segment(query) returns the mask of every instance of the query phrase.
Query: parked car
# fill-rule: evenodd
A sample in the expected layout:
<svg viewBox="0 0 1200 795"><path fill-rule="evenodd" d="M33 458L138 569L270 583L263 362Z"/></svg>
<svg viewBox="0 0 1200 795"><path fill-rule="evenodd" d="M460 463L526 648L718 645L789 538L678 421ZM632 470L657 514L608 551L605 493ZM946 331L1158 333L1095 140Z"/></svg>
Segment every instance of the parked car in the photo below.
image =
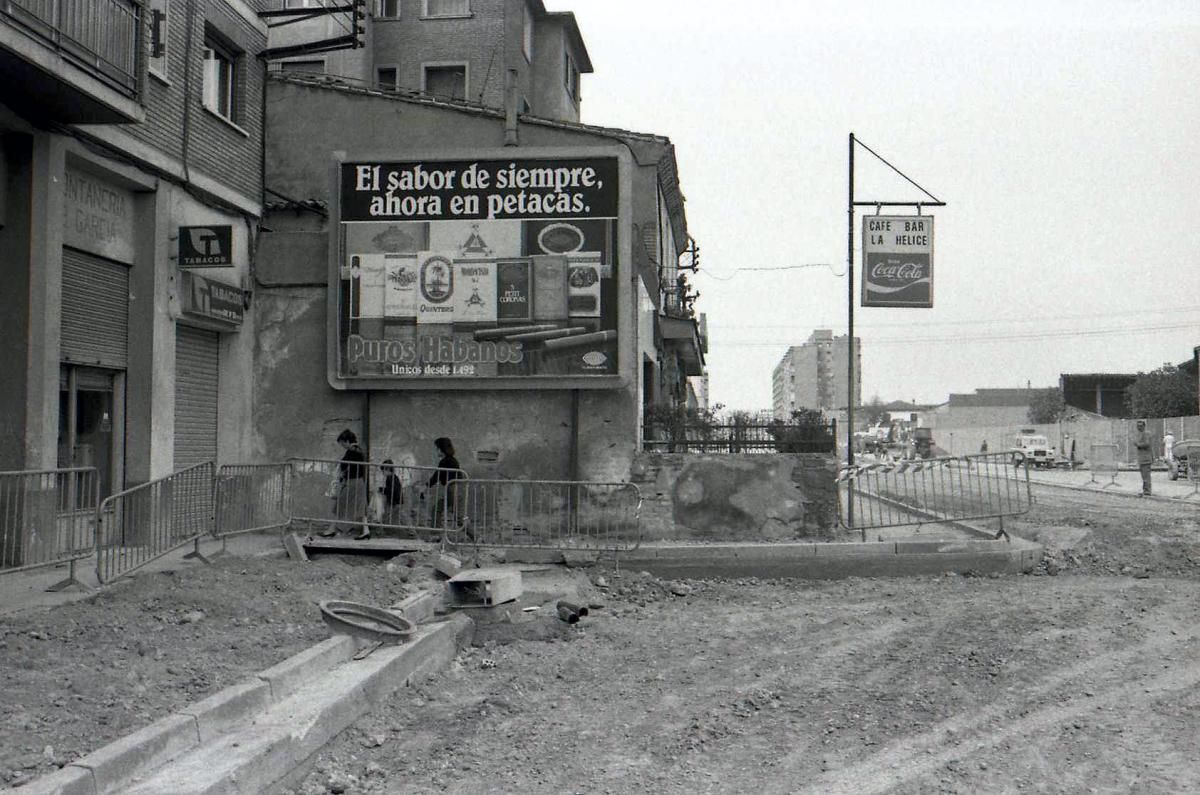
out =
<svg viewBox="0 0 1200 795"><path fill-rule="evenodd" d="M1047 437L1043 435L1023 432L1015 437L1012 452L1012 462L1014 466L1022 466L1040 468L1053 468L1057 466L1058 458L1055 448L1049 445Z"/></svg>

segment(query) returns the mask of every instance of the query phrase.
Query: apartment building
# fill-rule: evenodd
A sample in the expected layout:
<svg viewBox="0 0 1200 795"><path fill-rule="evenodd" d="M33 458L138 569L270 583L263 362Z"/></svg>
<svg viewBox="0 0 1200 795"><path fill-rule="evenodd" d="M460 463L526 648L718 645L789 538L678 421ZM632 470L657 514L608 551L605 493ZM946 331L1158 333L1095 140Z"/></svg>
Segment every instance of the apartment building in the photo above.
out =
<svg viewBox="0 0 1200 795"><path fill-rule="evenodd" d="M330 4L318 0L273 0L273 10L294 12L287 16L274 17L270 38L272 70L317 74L350 85L404 93L415 93L494 108L503 108L509 79L521 114L573 122L580 121L582 76L594 70L573 13L547 11L542 0L369 0L356 21L353 13L324 13L308 16ZM361 47L314 53L313 43L343 41L349 34L358 38Z"/></svg>
<svg viewBox="0 0 1200 795"><path fill-rule="evenodd" d="M798 346L791 346L774 369L772 379L772 414L778 418L786 418L796 409L816 409L832 412L850 405L848 381L851 356L854 363L854 405L861 405L861 346L858 337L850 346L848 335L835 337L830 329L814 330L806 342Z"/></svg>
<svg viewBox="0 0 1200 795"><path fill-rule="evenodd" d="M4 143L0 184L0 267L6 287L0 296L0 469L35 469L74 466L97 468L102 496L203 460L246 460L253 357L251 261L262 212L262 121L265 69L258 57L267 44L267 26L257 17L266 0L13 0L0 5L0 131Z"/></svg>

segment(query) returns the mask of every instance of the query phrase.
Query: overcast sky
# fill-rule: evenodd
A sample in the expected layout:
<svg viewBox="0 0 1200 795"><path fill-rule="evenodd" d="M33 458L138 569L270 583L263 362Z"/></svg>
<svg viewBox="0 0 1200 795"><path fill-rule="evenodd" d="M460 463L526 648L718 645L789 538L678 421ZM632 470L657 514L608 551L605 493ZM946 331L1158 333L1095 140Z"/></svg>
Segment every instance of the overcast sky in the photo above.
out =
<svg viewBox="0 0 1200 795"><path fill-rule="evenodd" d="M1052 386L1063 372L1133 372L1188 360L1200 336L1200 3L1195 0L1040 2L759 2L747 5L693 0L549 0L547 8L575 12L596 71L583 80L583 122L667 135L675 145L690 230L702 249L699 308L709 316L711 400L736 408L770 408L772 370L790 344L801 344L815 328L846 329L847 148L850 132L945 202L935 213L934 309L855 309L856 330L863 343L863 396L936 403L979 387ZM913 200L920 195L860 148L856 155L856 197L862 200ZM809 264L832 265L767 272L737 270ZM861 234L861 212L855 222L856 248Z"/></svg>

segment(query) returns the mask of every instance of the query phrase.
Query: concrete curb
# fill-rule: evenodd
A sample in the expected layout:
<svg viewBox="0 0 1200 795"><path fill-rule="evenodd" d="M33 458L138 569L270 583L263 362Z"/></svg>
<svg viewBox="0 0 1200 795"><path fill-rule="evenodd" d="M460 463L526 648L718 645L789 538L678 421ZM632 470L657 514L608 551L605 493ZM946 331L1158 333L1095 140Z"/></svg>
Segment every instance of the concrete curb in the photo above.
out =
<svg viewBox="0 0 1200 795"><path fill-rule="evenodd" d="M930 540L905 539L885 542L763 545L725 544L696 547L644 547L619 557L624 568L647 571L662 577L734 577L832 579L852 577L922 576L952 572L1015 573L1031 570L1042 557L1042 547L1023 540Z"/></svg>
<svg viewBox="0 0 1200 795"><path fill-rule="evenodd" d="M469 633L470 619L456 615L448 621L419 627L407 643L378 649L365 659L348 662L256 717L255 721L200 747L123 790L128 795L155 795L168 792L178 795L213 795L217 793L277 791L307 774L309 761L333 738L364 715L395 690L410 683L415 677L448 664L457 653L461 637Z"/></svg>
<svg viewBox="0 0 1200 795"><path fill-rule="evenodd" d="M235 727L250 723L253 717L288 699L336 667L350 660L361 646L354 638L342 635L331 637L255 675L249 680L226 688L173 714L164 717L65 766L57 772L40 777L21 787L21 791L39 794L90 795L124 790L130 782L205 744L213 742ZM390 608L417 624L432 617L441 597L429 591L422 591L408 597Z"/></svg>

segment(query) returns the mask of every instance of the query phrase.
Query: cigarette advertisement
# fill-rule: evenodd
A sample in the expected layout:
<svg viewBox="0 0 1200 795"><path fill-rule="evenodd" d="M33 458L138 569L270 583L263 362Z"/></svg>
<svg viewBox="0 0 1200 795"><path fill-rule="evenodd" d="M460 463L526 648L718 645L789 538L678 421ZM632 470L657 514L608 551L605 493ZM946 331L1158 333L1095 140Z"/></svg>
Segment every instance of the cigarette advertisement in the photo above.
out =
<svg viewBox="0 0 1200 795"><path fill-rule="evenodd" d="M337 313L336 374L339 379L402 382L422 380L610 376L618 374L618 279L617 244L619 165L616 157L556 159L448 160L414 162L345 162L340 165L339 255L331 285Z"/></svg>

